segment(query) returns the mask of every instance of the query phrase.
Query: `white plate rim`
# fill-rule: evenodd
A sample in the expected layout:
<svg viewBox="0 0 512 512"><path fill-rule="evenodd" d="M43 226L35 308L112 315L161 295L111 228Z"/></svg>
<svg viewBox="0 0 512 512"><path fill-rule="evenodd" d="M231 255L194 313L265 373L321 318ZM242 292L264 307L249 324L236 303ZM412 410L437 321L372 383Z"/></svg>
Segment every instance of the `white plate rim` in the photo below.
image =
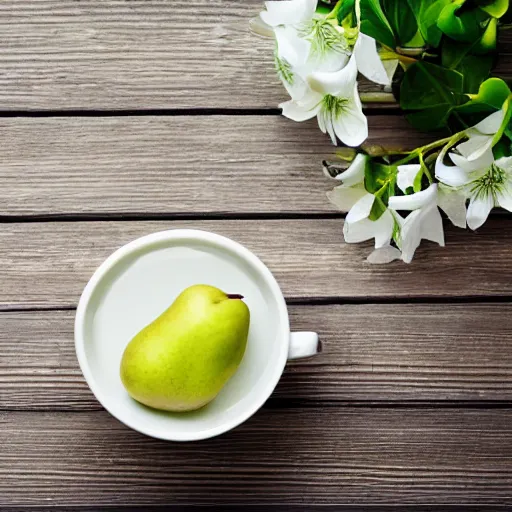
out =
<svg viewBox="0 0 512 512"><path fill-rule="evenodd" d="M154 233L141 237L119 248L104 261L94 273L81 295L77 308L74 327L75 349L80 368L89 387L96 398L105 409L119 421L133 430L157 439L182 442L203 440L217 436L235 428L244 422L260 409L273 392L281 377L287 361L290 336L290 326L287 305L278 283L268 268L257 256L244 246L224 236L202 230L190 229L174 229ZM234 253L255 268L264 278L276 301L280 323L280 331L277 336L281 341L281 350L273 368L272 378L267 381L255 400L240 414L222 424L203 431L185 433L175 432L164 433L138 424L113 412L108 403L108 398L96 381L90 368L85 351L84 327L89 303L98 285L119 262L142 248L162 242L171 241L175 243L181 241L205 242Z"/></svg>

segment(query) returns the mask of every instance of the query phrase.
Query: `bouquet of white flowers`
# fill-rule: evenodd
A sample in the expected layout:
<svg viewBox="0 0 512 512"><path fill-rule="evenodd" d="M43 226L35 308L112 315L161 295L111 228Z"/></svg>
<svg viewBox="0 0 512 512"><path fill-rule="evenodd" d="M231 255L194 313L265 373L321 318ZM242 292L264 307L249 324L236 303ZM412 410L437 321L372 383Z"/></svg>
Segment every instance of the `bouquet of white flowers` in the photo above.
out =
<svg viewBox="0 0 512 512"><path fill-rule="evenodd" d="M483 225L492 209L499 206L512 212L512 92L504 80L490 76L496 57L498 25L509 22L509 0L341 0L327 3L316 0L266 1L266 8L252 24L254 32L275 37L275 68L291 99L280 105L284 116L299 122L316 117L320 128L336 145L340 141L346 146L357 148L368 138L368 126L358 91L358 73L392 91L411 124L418 129L444 134L438 141L408 152L369 154L362 149L345 152L343 158L349 162L348 170L340 170L340 165L325 163L325 173L340 184L328 194L330 201L347 214L344 226L345 242L354 243L375 239L375 250L368 258L371 263L384 263L399 259L410 263L423 238L445 245L441 209L457 227L476 229Z"/></svg>

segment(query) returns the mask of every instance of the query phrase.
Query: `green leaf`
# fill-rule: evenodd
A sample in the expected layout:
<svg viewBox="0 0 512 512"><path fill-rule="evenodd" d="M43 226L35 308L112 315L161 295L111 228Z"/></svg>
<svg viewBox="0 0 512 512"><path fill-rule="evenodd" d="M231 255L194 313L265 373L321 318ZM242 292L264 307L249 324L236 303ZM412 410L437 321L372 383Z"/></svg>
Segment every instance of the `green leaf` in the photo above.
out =
<svg viewBox="0 0 512 512"><path fill-rule="evenodd" d="M378 0L360 0L361 18L361 31L365 34L375 39L382 44L394 49L396 47L396 43L393 31L382 9Z"/></svg>
<svg viewBox="0 0 512 512"><path fill-rule="evenodd" d="M489 76L494 63L494 57L486 55L482 56L467 55L457 67L456 69L464 75L464 93L476 93L479 89L480 86Z"/></svg>
<svg viewBox="0 0 512 512"><path fill-rule="evenodd" d="M406 110L416 110L444 105L448 107L458 105L464 101L463 94L463 77L461 73L426 62L418 62L409 67L402 82L400 95L401 103L401 107Z"/></svg>
<svg viewBox="0 0 512 512"><path fill-rule="evenodd" d="M400 46L404 46L406 44L414 37L418 30L418 25L416 17L409 4L400 0L381 0L384 13L395 35L395 38Z"/></svg>
<svg viewBox="0 0 512 512"><path fill-rule="evenodd" d="M400 94L401 107L405 110L414 110L419 112L409 113L407 117L410 123L419 130L428 131L438 130L446 126L453 110L457 106L467 101L467 97L463 93L463 77L461 73L426 62L418 62L409 67L402 82Z"/></svg>
<svg viewBox="0 0 512 512"><path fill-rule="evenodd" d="M332 6L327 5L322 3L319 3L316 9L316 12L320 14L329 14L332 10Z"/></svg>
<svg viewBox="0 0 512 512"><path fill-rule="evenodd" d="M433 47L438 47L442 37L442 33L437 24L438 19L440 14L445 7L450 4L451 0L409 0L409 3L414 12L419 12L419 17L418 22L419 28L424 39Z"/></svg>
<svg viewBox="0 0 512 512"><path fill-rule="evenodd" d="M457 42L445 37L442 47L442 65L444 67L458 71L464 76L464 82L463 89L465 93L474 93L478 92L480 85L490 74L494 61L494 56L490 55L477 56L469 54L476 45L476 42L472 45Z"/></svg>
<svg viewBox="0 0 512 512"><path fill-rule="evenodd" d="M464 113L491 113L502 108L503 105L511 93L509 86L501 79L497 78L490 78L481 84L477 95L470 95L470 101L462 105L457 107L457 111Z"/></svg>
<svg viewBox="0 0 512 512"><path fill-rule="evenodd" d="M413 112L406 115L406 118L413 127L421 131L428 132L440 130L445 127L453 109L453 107L447 107L445 104Z"/></svg>
<svg viewBox="0 0 512 512"><path fill-rule="evenodd" d="M484 11L492 16L496 18L500 18L506 14L509 7L509 0L476 0L476 4Z"/></svg>
<svg viewBox="0 0 512 512"><path fill-rule="evenodd" d="M337 18L340 26L343 22L347 17L355 12L355 0L343 0L339 9L337 13Z"/></svg>
<svg viewBox="0 0 512 512"><path fill-rule="evenodd" d="M488 23L486 28L480 40L477 40L477 44L473 49L472 53L479 54L487 54L496 50L497 46L497 39L498 35L497 31L498 25L498 20L495 18L491 18Z"/></svg>
<svg viewBox="0 0 512 512"><path fill-rule="evenodd" d="M497 160L503 157L509 157L512 152L511 141L504 137L493 147L493 153L495 160Z"/></svg>
<svg viewBox="0 0 512 512"><path fill-rule="evenodd" d="M461 42L470 43L480 38L483 34L484 30L481 24L490 17L480 9L476 8L462 11L459 16L459 10L466 0L456 0L445 6L439 15L437 23L438 28L445 34L454 39Z"/></svg>
<svg viewBox="0 0 512 512"><path fill-rule="evenodd" d="M373 221L377 221L384 214L387 209L387 207L383 200L379 197L376 197L371 210L368 218Z"/></svg>
<svg viewBox="0 0 512 512"><path fill-rule="evenodd" d="M382 189L389 182L391 177L396 173L396 167L378 163L370 159L365 169L365 187L367 191L374 194Z"/></svg>

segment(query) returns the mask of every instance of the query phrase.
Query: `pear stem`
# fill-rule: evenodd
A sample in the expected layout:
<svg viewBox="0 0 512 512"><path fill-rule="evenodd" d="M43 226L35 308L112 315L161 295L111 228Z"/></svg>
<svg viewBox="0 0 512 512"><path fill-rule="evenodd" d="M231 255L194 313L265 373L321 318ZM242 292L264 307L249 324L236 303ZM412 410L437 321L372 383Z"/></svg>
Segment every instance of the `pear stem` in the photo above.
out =
<svg viewBox="0 0 512 512"><path fill-rule="evenodd" d="M243 299L244 297L242 295L236 294L226 294L228 298L228 299L239 300Z"/></svg>

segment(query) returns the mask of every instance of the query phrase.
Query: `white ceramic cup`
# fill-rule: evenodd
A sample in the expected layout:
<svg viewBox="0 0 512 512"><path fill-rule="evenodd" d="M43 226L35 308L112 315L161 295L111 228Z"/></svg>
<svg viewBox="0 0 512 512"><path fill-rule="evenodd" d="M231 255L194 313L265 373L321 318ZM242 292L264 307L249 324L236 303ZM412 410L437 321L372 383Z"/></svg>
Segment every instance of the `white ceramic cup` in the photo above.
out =
<svg viewBox="0 0 512 512"><path fill-rule="evenodd" d="M205 439L224 433L245 421L263 405L275 388L288 360L313 356L318 352L318 337L316 333L290 333L288 313L284 297L274 277L262 261L247 249L230 239L211 233L194 230L171 230L146 236L130 243L115 252L97 270L86 287L79 302L75 323L75 342L78 361L88 385L100 403L115 417L128 426L144 434L164 440L185 441ZM227 293L243 295L251 311L251 323L247 348L243 361L235 375L212 402L200 410L188 413L172 413L154 410L134 401L124 389L119 374L121 358L126 346L133 336L163 312L184 289L195 284L207 284L218 287Z"/></svg>

